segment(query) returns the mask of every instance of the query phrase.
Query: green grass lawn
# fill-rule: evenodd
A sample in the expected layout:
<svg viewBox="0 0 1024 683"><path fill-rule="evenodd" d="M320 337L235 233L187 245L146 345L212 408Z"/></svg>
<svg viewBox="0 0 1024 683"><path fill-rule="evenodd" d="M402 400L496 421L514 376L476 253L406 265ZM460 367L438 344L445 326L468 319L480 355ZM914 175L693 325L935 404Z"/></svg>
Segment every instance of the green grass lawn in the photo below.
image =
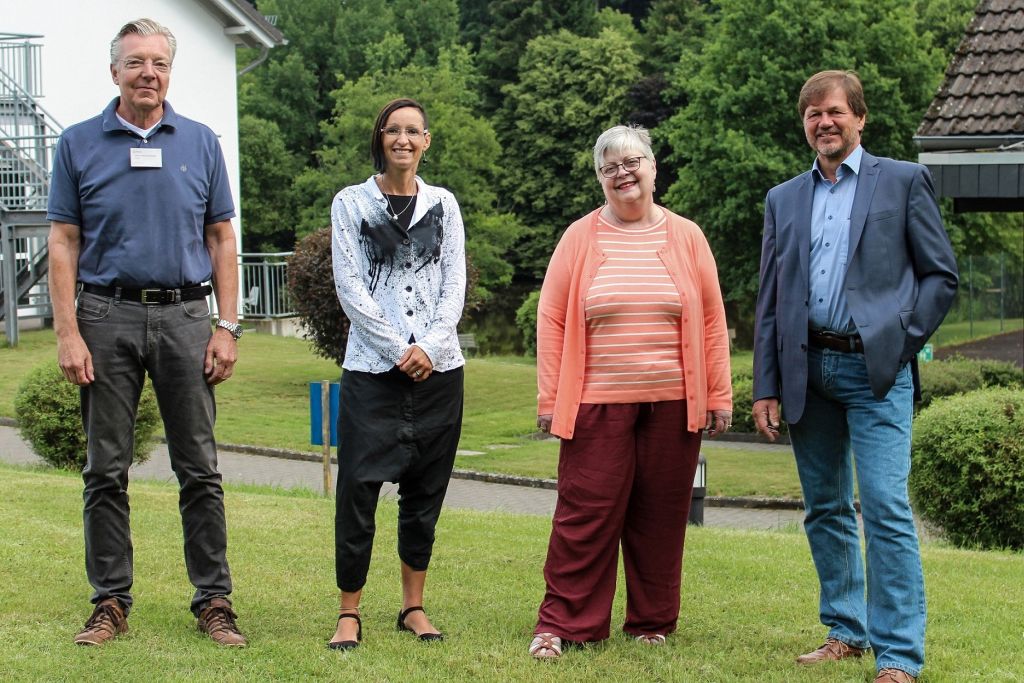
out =
<svg viewBox="0 0 1024 683"><path fill-rule="evenodd" d="M324 648L334 629L336 602L333 569L333 505L329 499L228 486L226 496L235 606L251 646L243 650L222 650L196 631L188 607L191 591L183 567L176 487L139 481L131 486L135 553L135 603L127 635L100 649L74 647L70 639L87 617L89 589L83 571L80 478L75 474L0 466L0 565L5 568L0 590L0 680L249 681L277 680L428 681L804 681L814 683L872 680L872 658L819 668L798 669L792 657L821 644L826 632L817 619L817 585L803 534L692 528L688 532L680 627L663 648L643 648L621 636L624 593L621 583L613 610L613 637L603 645L568 653L556 664L531 661L525 654L543 590L542 571L550 523L541 517L449 510L442 514L426 600L432 619L448 636L443 644L425 645L394 629L400 597L395 541L395 504L385 501L379 508L377 544L363 603L364 645L347 656ZM1020 589L1024 555L998 552L970 552L927 543L922 550L928 590L927 668L922 682L962 680L1019 681L1024 671L1024 593Z"/></svg>
<svg viewBox="0 0 1024 683"><path fill-rule="evenodd" d="M244 336L240 343L240 359L233 378L217 388L218 413L217 436L222 443L257 445L296 450L317 451L309 442L308 383L339 378L339 369L331 362L315 356L305 340L252 334ZM466 397L461 449L480 454L458 456L457 468L545 478L556 477L558 443L554 440L538 440L535 425L536 385L534 360L520 357L470 358L466 368ZM786 452L767 453L750 448L723 448L710 441L702 449L708 460L709 495L801 497L792 456ZM14 394L24 375L39 363L56 363L56 343L51 330L23 332L18 348L0 347L0 416L14 416ZM753 359L749 351L734 354L733 365L749 367Z"/></svg>
<svg viewBox="0 0 1024 683"><path fill-rule="evenodd" d="M971 324L967 321L947 322L940 326L930 340L935 348L942 346L954 345L980 338L1022 329L1024 325L1024 318L1010 318L1004 320L1001 327L999 319L976 320L973 324L973 335L971 331Z"/></svg>

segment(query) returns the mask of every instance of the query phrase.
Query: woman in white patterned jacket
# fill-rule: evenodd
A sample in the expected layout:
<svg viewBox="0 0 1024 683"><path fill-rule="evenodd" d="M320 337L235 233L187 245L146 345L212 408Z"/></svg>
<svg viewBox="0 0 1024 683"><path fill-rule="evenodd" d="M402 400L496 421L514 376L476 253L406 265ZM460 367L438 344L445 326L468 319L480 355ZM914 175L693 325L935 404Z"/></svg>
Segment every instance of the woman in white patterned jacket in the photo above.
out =
<svg viewBox="0 0 1024 683"><path fill-rule="evenodd" d="M333 266L337 295L351 324L343 366L338 431L339 437L335 532L337 584L341 592L337 629L328 646L342 651L359 646L362 627L358 608L367 576L375 528L374 515L382 482L399 483L398 551L401 562L402 603L396 626L426 642L443 638L423 610L423 592L437 522L453 465L462 423L464 361L455 329L462 314L466 284L464 233L459 206L450 191L426 184L417 174L418 164L431 143L426 113L420 104L408 98L389 102L379 113L372 133L371 152L377 173L363 183L342 189L332 202Z"/></svg>

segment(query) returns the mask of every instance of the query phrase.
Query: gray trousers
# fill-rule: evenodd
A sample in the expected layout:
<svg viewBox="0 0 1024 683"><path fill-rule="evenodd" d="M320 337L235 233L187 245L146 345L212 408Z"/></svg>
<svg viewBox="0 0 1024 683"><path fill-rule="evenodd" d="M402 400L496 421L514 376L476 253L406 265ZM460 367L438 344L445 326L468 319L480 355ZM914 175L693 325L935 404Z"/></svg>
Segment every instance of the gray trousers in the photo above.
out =
<svg viewBox="0 0 1024 683"><path fill-rule="evenodd" d="M87 464L83 471L85 552L87 576L95 591L91 599L94 604L113 596L130 609L133 578L133 550L129 525L128 470L132 460L135 417L146 374L150 375L163 419L171 464L180 485L179 504L184 534L184 555L189 578L196 590L190 607L195 614L210 598L230 595L231 583L226 556L226 528L221 477L218 472L214 437L215 405L212 387L206 383L203 371L205 352L211 333L209 307L204 299L169 305L148 306L82 292L78 299L77 318L80 331L93 357L95 381L81 390L83 423L88 439Z"/></svg>

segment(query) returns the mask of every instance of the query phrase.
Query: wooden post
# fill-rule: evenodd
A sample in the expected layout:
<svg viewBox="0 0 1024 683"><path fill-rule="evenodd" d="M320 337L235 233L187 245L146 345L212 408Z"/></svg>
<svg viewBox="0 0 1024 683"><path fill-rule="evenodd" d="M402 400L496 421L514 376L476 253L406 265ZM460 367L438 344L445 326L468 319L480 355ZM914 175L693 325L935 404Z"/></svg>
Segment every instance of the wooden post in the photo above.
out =
<svg viewBox="0 0 1024 683"><path fill-rule="evenodd" d="M330 406L330 382L324 379L321 383L321 403L322 407L321 416L321 429L323 448L323 465L324 497L330 496L332 492L331 453L330 424L331 415Z"/></svg>

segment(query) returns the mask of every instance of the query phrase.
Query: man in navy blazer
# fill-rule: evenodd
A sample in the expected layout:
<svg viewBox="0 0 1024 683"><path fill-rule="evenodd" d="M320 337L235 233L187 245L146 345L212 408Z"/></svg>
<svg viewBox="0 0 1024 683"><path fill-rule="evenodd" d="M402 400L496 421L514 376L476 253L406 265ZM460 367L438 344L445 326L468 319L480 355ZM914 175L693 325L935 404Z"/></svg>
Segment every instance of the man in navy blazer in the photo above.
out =
<svg viewBox="0 0 1024 683"><path fill-rule="evenodd" d="M867 114L860 78L850 71L825 71L812 76L801 89L798 106L807 140L817 155L812 169L770 190L766 198L754 351L754 417L758 430L773 441L778 433L781 404L790 432L805 503L805 528L820 584L820 619L830 630L823 646L796 659L804 665L861 656L872 648L880 682L914 682L924 663L925 597L919 547L907 490L912 414L916 380L916 354L939 325L952 303L958 280L955 258L941 219L928 171L922 165L872 156L859 145ZM867 581L862 560L854 497L855 471L866 540Z"/></svg>

